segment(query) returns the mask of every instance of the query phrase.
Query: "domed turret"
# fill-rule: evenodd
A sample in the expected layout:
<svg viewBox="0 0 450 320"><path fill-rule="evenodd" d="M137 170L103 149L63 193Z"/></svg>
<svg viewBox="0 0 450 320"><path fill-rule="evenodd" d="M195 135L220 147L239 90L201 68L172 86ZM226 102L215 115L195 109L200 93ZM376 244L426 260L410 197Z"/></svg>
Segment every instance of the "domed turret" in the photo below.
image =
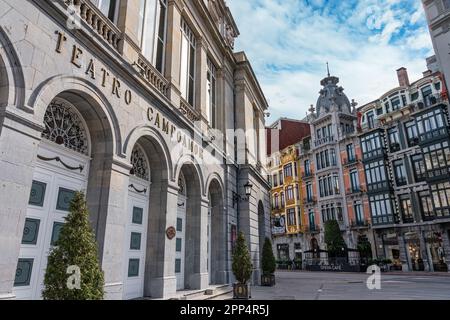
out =
<svg viewBox="0 0 450 320"><path fill-rule="evenodd" d="M328 76L320 82L323 88L320 92L320 96L318 99L316 107L318 117L331 111L335 111L347 113L351 114L351 104L347 96L345 95L343 87L337 86L339 82L339 78L332 76L328 75Z"/></svg>

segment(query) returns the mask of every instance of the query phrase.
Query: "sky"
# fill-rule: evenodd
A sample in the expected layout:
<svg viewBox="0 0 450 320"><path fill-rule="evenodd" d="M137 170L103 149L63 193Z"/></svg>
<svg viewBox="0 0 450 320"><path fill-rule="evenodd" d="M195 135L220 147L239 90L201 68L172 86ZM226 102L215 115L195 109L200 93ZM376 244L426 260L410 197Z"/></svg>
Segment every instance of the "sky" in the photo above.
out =
<svg viewBox="0 0 450 320"><path fill-rule="evenodd" d="M271 116L267 121L267 126L280 117L286 117L298 119L304 118L311 104L316 104L321 87L320 82L327 74L326 62L329 62L331 74L340 78L340 85L344 87L346 95L361 105L371 102L398 85L396 70L401 67L407 67L411 81L417 80L427 68L425 58L434 54L423 8L420 0L227 0L240 32L235 48L236 51L245 51L250 61L269 103Z"/></svg>

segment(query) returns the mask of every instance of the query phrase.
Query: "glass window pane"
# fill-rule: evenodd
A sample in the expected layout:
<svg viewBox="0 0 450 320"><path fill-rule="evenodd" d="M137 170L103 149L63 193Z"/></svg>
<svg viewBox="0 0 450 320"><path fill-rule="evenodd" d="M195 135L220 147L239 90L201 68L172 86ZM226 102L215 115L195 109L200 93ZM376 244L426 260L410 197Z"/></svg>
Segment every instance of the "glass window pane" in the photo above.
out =
<svg viewBox="0 0 450 320"><path fill-rule="evenodd" d="M130 246L130 250L140 250L141 248L141 240L142 236L141 233L137 233L133 232L131 234Z"/></svg>
<svg viewBox="0 0 450 320"><path fill-rule="evenodd" d="M138 277L139 275L140 260L138 259L131 259L129 260L128 273L128 277Z"/></svg>
<svg viewBox="0 0 450 320"><path fill-rule="evenodd" d="M135 207L133 207L133 211L132 222L134 224L142 224L143 222L143 208Z"/></svg>
<svg viewBox="0 0 450 320"><path fill-rule="evenodd" d="M52 231L51 244L53 246L54 246L59 238L60 232L62 228L64 225L64 223L56 222L54 222Z"/></svg>
<svg viewBox="0 0 450 320"><path fill-rule="evenodd" d="M38 237L40 223L40 219L35 219L27 218L25 222L25 223L22 240L22 244L31 245L36 245Z"/></svg>
<svg viewBox="0 0 450 320"><path fill-rule="evenodd" d="M34 259L26 259L20 258L18 260L15 277L14 283L14 287L28 286L30 285L31 277L33 266Z"/></svg>
<svg viewBox="0 0 450 320"><path fill-rule="evenodd" d="M70 207L70 203L75 195L75 191L63 188L59 188L57 203L56 209L62 211L69 211Z"/></svg>

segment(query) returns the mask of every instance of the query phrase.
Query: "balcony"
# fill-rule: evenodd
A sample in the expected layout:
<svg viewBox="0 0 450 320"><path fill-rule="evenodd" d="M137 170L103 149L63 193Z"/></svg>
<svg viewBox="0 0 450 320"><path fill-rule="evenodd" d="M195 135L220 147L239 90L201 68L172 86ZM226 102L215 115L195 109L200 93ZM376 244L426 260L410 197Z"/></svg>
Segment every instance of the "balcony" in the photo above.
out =
<svg viewBox="0 0 450 320"><path fill-rule="evenodd" d="M316 234L320 233L320 232L319 228L315 225L311 225L310 227L309 225L304 227L304 233L312 234Z"/></svg>
<svg viewBox="0 0 450 320"><path fill-rule="evenodd" d="M337 142L336 139L332 136L328 136L320 139L316 139L314 142L315 146L318 147L325 144L331 143L335 143Z"/></svg>
<svg viewBox="0 0 450 320"><path fill-rule="evenodd" d="M393 153L397 152L401 150L401 147L399 143L394 143L390 144L390 152Z"/></svg>
<svg viewBox="0 0 450 320"><path fill-rule="evenodd" d="M400 177L396 178L396 186L399 187L404 186L408 184L407 179L406 177Z"/></svg>
<svg viewBox="0 0 450 320"><path fill-rule="evenodd" d="M81 18L82 22L86 23L90 29L100 36L100 37L118 52L120 53L119 49L122 38L120 29L112 22L106 17L102 13L90 0L65 0L64 3L66 6L66 12L69 12L69 7L74 8L77 15Z"/></svg>
<svg viewBox="0 0 450 320"><path fill-rule="evenodd" d="M310 171L308 172L306 172L302 173L302 180L310 179L314 177L314 172Z"/></svg>
<svg viewBox="0 0 450 320"><path fill-rule="evenodd" d="M409 147L413 147L419 145L420 140L419 137L415 137L413 138L408 140L408 145Z"/></svg>
<svg viewBox="0 0 450 320"><path fill-rule="evenodd" d="M167 97L168 93L169 82L162 76L158 70L154 67L141 55L139 55L137 62L133 62L133 66L136 66L141 76L149 84L162 94Z"/></svg>
<svg viewBox="0 0 450 320"><path fill-rule="evenodd" d="M347 195L360 195L365 193L366 192L362 187L358 186L359 187L352 187L347 189L346 192Z"/></svg>
<svg viewBox="0 0 450 320"><path fill-rule="evenodd" d="M430 95L425 97L424 99L418 100L412 103L410 106L412 113L417 113L432 107L438 104L443 103L448 103L448 100L443 98L440 94L433 94L435 95Z"/></svg>
<svg viewBox="0 0 450 320"><path fill-rule="evenodd" d="M385 157L385 152L384 148L381 148L365 152L363 155L363 160L366 161L374 159L379 158Z"/></svg>
<svg viewBox="0 0 450 320"><path fill-rule="evenodd" d="M306 205L315 205L317 203L317 199L315 197L307 198L309 197L303 199L303 204Z"/></svg>
<svg viewBox="0 0 450 320"><path fill-rule="evenodd" d="M359 163L360 163L360 159L356 156L353 157L344 159L343 164L346 167L356 165Z"/></svg>
<svg viewBox="0 0 450 320"><path fill-rule="evenodd" d="M181 98L180 103L179 111L189 120L192 122L195 122L200 121L201 117L198 111L197 111L187 102L185 100Z"/></svg>
<svg viewBox="0 0 450 320"><path fill-rule="evenodd" d="M355 220L351 220L350 224L350 228L353 229L366 229L370 227L370 225L368 221L364 219L363 220L357 219Z"/></svg>

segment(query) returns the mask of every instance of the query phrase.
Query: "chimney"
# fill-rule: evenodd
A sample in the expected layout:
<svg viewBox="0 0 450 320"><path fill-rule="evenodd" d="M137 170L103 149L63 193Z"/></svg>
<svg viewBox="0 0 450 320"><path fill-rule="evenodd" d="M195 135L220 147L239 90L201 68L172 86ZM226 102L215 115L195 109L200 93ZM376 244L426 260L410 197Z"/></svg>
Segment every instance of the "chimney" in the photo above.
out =
<svg viewBox="0 0 450 320"><path fill-rule="evenodd" d="M403 67L399 69L398 68L397 73L399 84L399 86L403 87L410 86L410 84L407 69Z"/></svg>

